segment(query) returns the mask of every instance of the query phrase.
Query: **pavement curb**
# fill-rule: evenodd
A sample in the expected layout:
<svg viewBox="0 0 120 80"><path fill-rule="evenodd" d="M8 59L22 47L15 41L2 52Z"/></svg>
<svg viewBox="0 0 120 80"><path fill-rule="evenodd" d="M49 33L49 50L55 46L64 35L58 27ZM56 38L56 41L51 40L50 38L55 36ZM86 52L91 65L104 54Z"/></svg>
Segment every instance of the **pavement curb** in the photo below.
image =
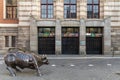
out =
<svg viewBox="0 0 120 80"><path fill-rule="evenodd" d="M120 59L120 57L48 57L48 59Z"/></svg>
<svg viewBox="0 0 120 80"><path fill-rule="evenodd" d="M69 57L63 57L65 56L57 57L56 56L52 57L54 56L50 57L48 55L48 59L120 59L120 57L77 57L73 56L75 57L69 56L71 57L67 56ZM5 59L1 56L0 59L1 60Z"/></svg>

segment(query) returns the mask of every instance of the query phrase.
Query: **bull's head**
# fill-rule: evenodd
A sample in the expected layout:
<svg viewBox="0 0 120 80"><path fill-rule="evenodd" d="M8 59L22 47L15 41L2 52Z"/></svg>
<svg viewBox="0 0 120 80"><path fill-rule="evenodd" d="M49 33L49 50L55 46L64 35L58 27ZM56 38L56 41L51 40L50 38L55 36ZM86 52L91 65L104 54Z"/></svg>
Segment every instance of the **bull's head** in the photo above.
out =
<svg viewBox="0 0 120 80"><path fill-rule="evenodd" d="M49 63L46 55L42 55L42 56L41 60L42 58L42 63L45 64L47 64L48 66Z"/></svg>

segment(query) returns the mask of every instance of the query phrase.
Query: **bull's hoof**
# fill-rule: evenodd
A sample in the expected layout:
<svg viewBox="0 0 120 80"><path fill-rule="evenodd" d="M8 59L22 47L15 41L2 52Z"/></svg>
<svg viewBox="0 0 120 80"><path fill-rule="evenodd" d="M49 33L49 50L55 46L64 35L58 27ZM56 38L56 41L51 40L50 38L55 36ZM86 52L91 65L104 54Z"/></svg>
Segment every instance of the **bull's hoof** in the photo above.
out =
<svg viewBox="0 0 120 80"><path fill-rule="evenodd" d="M15 77L17 75L15 74L11 74L12 77Z"/></svg>
<svg viewBox="0 0 120 80"><path fill-rule="evenodd" d="M11 74L12 77L15 77L16 75L15 71L14 73L13 71Z"/></svg>
<svg viewBox="0 0 120 80"><path fill-rule="evenodd" d="M41 74L37 74L37 76L41 77L43 75Z"/></svg>
<svg viewBox="0 0 120 80"><path fill-rule="evenodd" d="M16 76L16 74L12 69L11 67L10 67L5 68L9 71L11 77L12 75L12 77Z"/></svg>

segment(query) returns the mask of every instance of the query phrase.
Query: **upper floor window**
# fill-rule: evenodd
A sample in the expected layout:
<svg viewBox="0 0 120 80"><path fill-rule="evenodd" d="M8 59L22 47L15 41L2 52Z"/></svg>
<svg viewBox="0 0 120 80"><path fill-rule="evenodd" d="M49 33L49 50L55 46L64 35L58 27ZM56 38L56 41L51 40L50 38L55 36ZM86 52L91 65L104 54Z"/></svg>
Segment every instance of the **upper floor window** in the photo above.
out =
<svg viewBox="0 0 120 80"><path fill-rule="evenodd" d="M99 0L87 0L87 18L99 18Z"/></svg>
<svg viewBox="0 0 120 80"><path fill-rule="evenodd" d="M53 18L53 0L41 0L41 17L44 18Z"/></svg>
<svg viewBox="0 0 120 80"><path fill-rule="evenodd" d="M77 13L76 8L76 0L64 0L64 18L76 18L76 11Z"/></svg>
<svg viewBox="0 0 120 80"><path fill-rule="evenodd" d="M6 18L11 19L16 19L17 17L17 0L6 0Z"/></svg>

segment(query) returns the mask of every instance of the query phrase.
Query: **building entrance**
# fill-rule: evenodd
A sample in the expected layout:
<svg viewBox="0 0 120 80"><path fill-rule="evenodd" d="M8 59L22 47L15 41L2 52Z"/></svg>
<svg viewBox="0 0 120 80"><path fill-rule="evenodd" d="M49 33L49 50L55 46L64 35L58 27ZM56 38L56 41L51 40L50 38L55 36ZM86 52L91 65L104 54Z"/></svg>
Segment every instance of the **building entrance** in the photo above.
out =
<svg viewBox="0 0 120 80"><path fill-rule="evenodd" d="M55 54L55 28L54 27L50 28L45 27L47 28L40 28L42 27L38 28L38 53L41 54Z"/></svg>
<svg viewBox="0 0 120 80"><path fill-rule="evenodd" d="M67 28L69 27L63 27L62 30L62 54L79 54L79 28L77 27L74 28L72 27Z"/></svg>
<svg viewBox="0 0 120 80"><path fill-rule="evenodd" d="M86 29L86 53L89 54L102 54L102 50L103 40L102 42L103 36L102 38L103 31L102 30L104 29L100 28L94 28L90 27Z"/></svg>

